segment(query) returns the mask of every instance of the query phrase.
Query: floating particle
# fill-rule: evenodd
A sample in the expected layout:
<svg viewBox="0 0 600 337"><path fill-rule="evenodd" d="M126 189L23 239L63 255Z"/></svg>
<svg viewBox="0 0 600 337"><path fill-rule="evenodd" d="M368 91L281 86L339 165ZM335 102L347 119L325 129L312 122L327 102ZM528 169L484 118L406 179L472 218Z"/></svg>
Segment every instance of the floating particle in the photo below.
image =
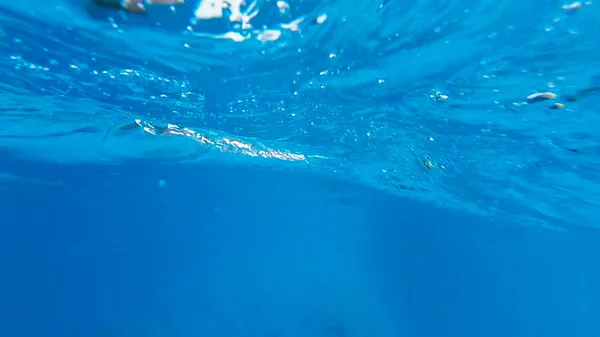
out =
<svg viewBox="0 0 600 337"><path fill-rule="evenodd" d="M577 149L573 148L562 147L566 150L574 153L581 153L581 151Z"/></svg>
<svg viewBox="0 0 600 337"><path fill-rule="evenodd" d="M277 30L266 30L264 31L258 35L257 39L262 42L273 41L279 39L281 35L281 31Z"/></svg>
<svg viewBox="0 0 600 337"><path fill-rule="evenodd" d="M124 0L122 4L123 8L128 11L132 13L145 13L146 9L143 3L135 1L136 0ZM117 28L116 24L113 23L113 28Z"/></svg>
<svg viewBox="0 0 600 337"><path fill-rule="evenodd" d="M448 95L446 95L442 93L439 91L434 91L431 95L430 93L430 98L435 101L445 100L448 99Z"/></svg>
<svg viewBox="0 0 600 337"><path fill-rule="evenodd" d="M304 17L301 17L297 19L292 21L293 22L281 24L280 26L282 29L286 29L291 31L298 32L300 31L299 24L303 22L304 21Z"/></svg>
<svg viewBox="0 0 600 337"><path fill-rule="evenodd" d="M323 24L327 19L327 14L322 14L318 16L315 21L316 21L317 24Z"/></svg>
<svg viewBox="0 0 600 337"><path fill-rule="evenodd" d="M427 191L426 189L418 187L414 187L406 185L400 184L394 186L396 187L396 188L404 190L415 191Z"/></svg>
<svg viewBox="0 0 600 337"><path fill-rule="evenodd" d="M287 2L283 1L277 1L277 7L278 7L281 14L285 14L290 8L289 4Z"/></svg>
<svg viewBox="0 0 600 337"><path fill-rule="evenodd" d="M559 109L560 109L564 108L564 104L560 103L554 103L551 107L550 105L550 109L554 110Z"/></svg>
<svg viewBox="0 0 600 337"><path fill-rule="evenodd" d="M422 163L426 168L431 169L434 167L434 163L428 158L427 158L423 160L422 159Z"/></svg>
<svg viewBox="0 0 600 337"><path fill-rule="evenodd" d="M581 2L574 2L570 4L562 6L562 8L565 12L570 13L572 13L576 11L581 8L582 5Z"/></svg>
<svg viewBox="0 0 600 337"><path fill-rule="evenodd" d="M541 93L535 93L528 96L527 97L528 102L533 103L542 101L555 99L558 96L554 93L550 92L543 92Z"/></svg>
<svg viewBox="0 0 600 337"><path fill-rule="evenodd" d="M237 32L228 32L224 34L219 36L215 36L218 38L227 39L229 39L235 42L242 42L246 40L248 38Z"/></svg>
<svg viewBox="0 0 600 337"><path fill-rule="evenodd" d="M160 181L159 179L158 186L162 188L165 187L166 183L166 181L161 179Z"/></svg>

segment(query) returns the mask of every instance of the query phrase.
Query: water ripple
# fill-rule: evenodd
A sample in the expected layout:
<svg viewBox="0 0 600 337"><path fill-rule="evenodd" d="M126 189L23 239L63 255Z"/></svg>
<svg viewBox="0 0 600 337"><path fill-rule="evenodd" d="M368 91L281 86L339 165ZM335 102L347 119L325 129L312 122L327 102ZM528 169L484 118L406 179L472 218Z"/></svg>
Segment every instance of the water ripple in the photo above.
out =
<svg viewBox="0 0 600 337"><path fill-rule="evenodd" d="M497 1L353 1L263 1L247 2L206 0L228 7L210 19L192 19L196 6L148 7L147 15L136 15L70 0L24 2L0 1L0 65L5 75L0 91L4 104L1 112L0 145L28 156L60 161L120 161L143 156L179 161L200 161L208 158L253 157L273 167L291 161L301 168L361 181L382 190L491 216L498 216L552 229L600 227L593 215L600 209L598 115L595 100L600 89L600 8L596 3L531 2Z"/></svg>

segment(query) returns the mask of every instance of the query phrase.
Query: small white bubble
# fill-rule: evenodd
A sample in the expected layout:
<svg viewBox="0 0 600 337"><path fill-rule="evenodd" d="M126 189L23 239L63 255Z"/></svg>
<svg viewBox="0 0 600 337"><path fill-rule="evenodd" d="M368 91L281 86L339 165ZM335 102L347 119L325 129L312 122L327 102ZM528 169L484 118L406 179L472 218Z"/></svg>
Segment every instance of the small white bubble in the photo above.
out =
<svg viewBox="0 0 600 337"><path fill-rule="evenodd" d="M318 16L315 21L316 21L317 24L323 24L327 19L327 14L322 14Z"/></svg>

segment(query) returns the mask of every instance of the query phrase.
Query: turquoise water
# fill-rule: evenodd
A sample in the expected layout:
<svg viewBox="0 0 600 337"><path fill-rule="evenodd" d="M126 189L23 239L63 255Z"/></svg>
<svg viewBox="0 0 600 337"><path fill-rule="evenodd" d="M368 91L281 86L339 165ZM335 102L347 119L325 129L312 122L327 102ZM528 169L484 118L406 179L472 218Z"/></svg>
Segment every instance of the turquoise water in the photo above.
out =
<svg viewBox="0 0 600 337"><path fill-rule="evenodd" d="M273 1L260 1L252 8L244 7L251 29L230 21L226 10L221 18L190 23L195 4L189 3L182 7L150 7L146 16L89 6L73 1L2 2L2 67L4 74L2 128L2 147L24 156L65 163L110 163L145 157L182 163L207 160L248 161L254 164L335 176L369 185L387 192L437 205L559 230L577 226L596 227L598 206L598 116L595 106L598 84L599 5L583 3L577 10L563 10L564 2L454 1L399 2L395 1L297 1L282 13ZM171 137L152 137L143 127L165 128L169 123L191 131ZM527 95L549 91L558 95L556 99L528 104ZM281 32L276 40L263 42L266 30ZM555 103L565 104L563 109L553 109ZM298 31L288 28L296 21ZM202 135L210 142L197 142Z"/></svg>
<svg viewBox="0 0 600 337"><path fill-rule="evenodd" d="M600 140L597 101L600 85L600 4L551 1L371 1L258 1L237 5L235 0L199 12L197 1L171 7L148 5L144 15L74 0L0 1L0 67L2 71L0 123L0 336L90 336L357 337L600 336L600 221Z"/></svg>

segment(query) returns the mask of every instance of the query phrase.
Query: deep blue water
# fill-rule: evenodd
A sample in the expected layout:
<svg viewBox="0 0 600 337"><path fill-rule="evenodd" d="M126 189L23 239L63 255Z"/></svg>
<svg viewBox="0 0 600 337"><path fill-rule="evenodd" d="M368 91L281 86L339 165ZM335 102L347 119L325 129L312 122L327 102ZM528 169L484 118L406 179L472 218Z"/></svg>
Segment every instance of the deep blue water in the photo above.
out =
<svg viewBox="0 0 600 337"><path fill-rule="evenodd" d="M266 0L241 6L241 23L231 2L219 18L192 20L197 2L172 7L148 6L146 14L134 14L77 0L0 1L0 66L2 70L0 124L0 336L289 337L463 337L600 336L600 122L597 105L600 87L600 5L589 1L567 9L562 1L384 1L287 1L288 7ZM546 99L527 98L534 93L546 93Z"/></svg>

